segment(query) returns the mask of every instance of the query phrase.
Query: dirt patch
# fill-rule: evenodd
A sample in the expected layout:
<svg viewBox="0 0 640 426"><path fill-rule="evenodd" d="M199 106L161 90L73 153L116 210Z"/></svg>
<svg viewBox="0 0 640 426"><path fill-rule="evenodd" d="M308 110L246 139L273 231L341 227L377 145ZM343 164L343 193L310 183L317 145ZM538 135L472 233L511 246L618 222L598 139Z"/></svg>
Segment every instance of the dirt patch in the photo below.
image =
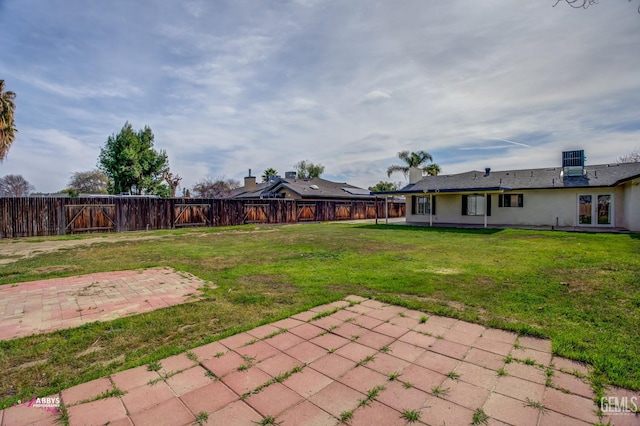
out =
<svg viewBox="0 0 640 426"><path fill-rule="evenodd" d="M33 257L42 254L67 249L103 243L116 243L126 241L139 241L159 239L164 237L158 236L115 236L111 237L101 237L72 240L55 240L35 242L24 241L0 243L0 265L12 263L24 259Z"/></svg>

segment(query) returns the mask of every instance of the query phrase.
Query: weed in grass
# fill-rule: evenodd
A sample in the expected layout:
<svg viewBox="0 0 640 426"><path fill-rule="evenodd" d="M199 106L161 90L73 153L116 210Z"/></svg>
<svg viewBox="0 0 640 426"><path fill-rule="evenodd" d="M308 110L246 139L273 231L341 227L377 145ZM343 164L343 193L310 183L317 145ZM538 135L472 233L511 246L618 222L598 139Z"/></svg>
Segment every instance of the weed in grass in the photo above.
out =
<svg viewBox="0 0 640 426"><path fill-rule="evenodd" d="M410 382L404 382L403 385L406 389L412 388L414 385Z"/></svg>
<svg viewBox="0 0 640 426"><path fill-rule="evenodd" d="M350 318L346 318L344 321L345 323L349 323L355 321L355 318L353 317L348 317Z"/></svg>
<svg viewBox="0 0 640 426"><path fill-rule="evenodd" d="M368 356L364 358L356 363L356 367L362 366L367 364L369 362L373 361L375 358L376 357L372 355L368 355Z"/></svg>
<svg viewBox="0 0 640 426"><path fill-rule="evenodd" d="M277 336L284 333L288 332L288 329L284 328L279 330L278 330L271 333L263 337L261 340L266 340Z"/></svg>
<svg viewBox="0 0 640 426"><path fill-rule="evenodd" d="M249 369L253 365L247 364L242 364L237 367L238 372L239 371L245 371Z"/></svg>
<svg viewBox="0 0 640 426"><path fill-rule="evenodd" d="M329 316L337 312L338 312L339 309L338 308L334 308L334 309L323 311L317 314L310 319L310 321L315 321L322 318Z"/></svg>
<svg viewBox="0 0 640 426"><path fill-rule="evenodd" d="M215 358L219 358L225 355L225 353L223 352L217 352L214 356Z"/></svg>
<svg viewBox="0 0 640 426"><path fill-rule="evenodd" d="M336 349L334 348L332 348L328 350L328 353L331 354L335 353Z"/></svg>
<svg viewBox="0 0 640 426"><path fill-rule="evenodd" d="M428 318L427 316L421 316L419 322L423 324L427 322Z"/></svg>
<svg viewBox="0 0 640 426"><path fill-rule="evenodd" d="M264 426L269 425L279 425L283 423L281 422L276 422L276 418L272 416L266 416L268 417L264 417L260 422L255 422L255 424Z"/></svg>
<svg viewBox="0 0 640 426"><path fill-rule="evenodd" d="M450 371L446 376L453 380L458 380L460 378L460 374L454 371Z"/></svg>
<svg viewBox="0 0 640 426"><path fill-rule="evenodd" d="M450 389L448 388L444 388L440 386L435 386L437 387L432 388L432 394L435 396L446 396L448 393Z"/></svg>
<svg viewBox="0 0 640 426"><path fill-rule="evenodd" d="M542 414L546 414L546 409L541 403L531 399L527 397L525 400L525 402L524 406L530 407L539 410Z"/></svg>
<svg viewBox="0 0 640 426"><path fill-rule="evenodd" d="M344 423L346 423L350 421L353 417L354 410L348 410L340 413L340 421Z"/></svg>
<svg viewBox="0 0 640 426"><path fill-rule="evenodd" d="M504 358L504 362L507 364L509 364L513 361L513 357L510 355L508 355L508 356Z"/></svg>
<svg viewBox="0 0 640 426"><path fill-rule="evenodd" d="M87 402L114 397L118 397L122 396L126 394L126 392L116 387L115 388L107 391L105 391L95 397L89 401L87 401Z"/></svg>
<svg viewBox="0 0 640 426"><path fill-rule="evenodd" d="M499 368L501 369L497 370L497 375L503 377L501 376L506 376L508 374L504 368Z"/></svg>
<svg viewBox="0 0 640 426"><path fill-rule="evenodd" d="M434 337L436 337L436 339L440 339L440 340L444 339L444 336L442 335L438 335Z"/></svg>
<svg viewBox="0 0 640 426"><path fill-rule="evenodd" d="M159 371L162 367L159 361L153 361L147 365L147 370L150 371Z"/></svg>
<svg viewBox="0 0 640 426"><path fill-rule="evenodd" d="M535 365L535 360L534 360L530 358L526 358L523 362L524 364L529 365Z"/></svg>
<svg viewBox="0 0 640 426"><path fill-rule="evenodd" d="M421 414L421 412L416 410L404 410L401 414L401 418L405 419L407 422L411 423L419 421Z"/></svg>
<svg viewBox="0 0 640 426"><path fill-rule="evenodd" d="M56 422L61 424L63 426L69 426L69 414L67 408L64 404L61 404L60 408L60 414Z"/></svg>
<svg viewBox="0 0 640 426"><path fill-rule="evenodd" d="M404 312L400 312L399 311L398 316L402 318L406 318L406 314Z"/></svg>
<svg viewBox="0 0 640 426"><path fill-rule="evenodd" d="M247 355L243 355L242 357L245 362L249 363L253 363L253 361L257 358Z"/></svg>
<svg viewBox="0 0 640 426"><path fill-rule="evenodd" d="M516 340L513 345L514 349L522 349L522 347L520 343L519 339L516 339Z"/></svg>
<svg viewBox="0 0 640 426"><path fill-rule="evenodd" d="M397 372L393 372L388 375L388 380L393 381L397 379L401 374L402 373Z"/></svg>
<svg viewBox="0 0 640 426"><path fill-rule="evenodd" d="M204 374L207 377L213 380L217 380L217 376L212 372L208 370L206 370Z"/></svg>
<svg viewBox="0 0 640 426"><path fill-rule="evenodd" d="M356 340L360 338L360 336L358 335L351 335L350 340L351 342L355 342Z"/></svg>
<svg viewBox="0 0 640 426"><path fill-rule="evenodd" d="M388 346L386 345L382 347L379 350L380 352L385 353L391 352L391 348Z"/></svg>
<svg viewBox="0 0 640 426"><path fill-rule="evenodd" d="M475 426L484 425L488 425L489 417L484 411L482 408L477 408L479 409L476 409L472 417L472 421L471 425Z"/></svg>
<svg viewBox="0 0 640 426"><path fill-rule="evenodd" d="M195 420L194 424L202 426L203 425L207 422L209 418L209 414L207 412L203 411L201 411L195 416Z"/></svg>
<svg viewBox="0 0 640 426"><path fill-rule="evenodd" d="M190 351L189 350L186 354L187 358L195 362L198 362L198 358L196 354Z"/></svg>
<svg viewBox="0 0 640 426"><path fill-rule="evenodd" d="M153 386L158 383L164 380L162 377L158 377L160 378L153 379L148 381L146 385Z"/></svg>

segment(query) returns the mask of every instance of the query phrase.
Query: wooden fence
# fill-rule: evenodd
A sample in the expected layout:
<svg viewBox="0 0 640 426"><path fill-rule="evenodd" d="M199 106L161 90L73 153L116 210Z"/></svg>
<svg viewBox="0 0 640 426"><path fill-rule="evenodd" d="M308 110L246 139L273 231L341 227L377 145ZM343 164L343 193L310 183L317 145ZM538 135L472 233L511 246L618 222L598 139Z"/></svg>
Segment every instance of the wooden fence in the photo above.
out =
<svg viewBox="0 0 640 426"><path fill-rule="evenodd" d="M138 197L99 197L81 198L25 197L21 198L0 198L0 238L9 238L86 233L115 232L166 229L200 226L211 227L258 223L271 224L383 218L388 207L388 217L403 217L405 213L405 203L389 202L386 208L384 198L377 201L313 201L291 200L242 200L178 198L167 199Z"/></svg>

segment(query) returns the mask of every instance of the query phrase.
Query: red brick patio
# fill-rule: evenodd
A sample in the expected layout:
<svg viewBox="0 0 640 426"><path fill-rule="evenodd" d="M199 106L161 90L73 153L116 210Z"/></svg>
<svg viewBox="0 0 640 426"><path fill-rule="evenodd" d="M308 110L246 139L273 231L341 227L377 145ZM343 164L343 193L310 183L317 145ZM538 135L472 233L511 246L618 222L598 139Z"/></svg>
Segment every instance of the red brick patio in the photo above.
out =
<svg viewBox="0 0 640 426"><path fill-rule="evenodd" d="M176 271L170 268L151 268L142 270L99 273L0 286L0 314L3 314L0 323L0 341L60 329L76 327L88 322L112 320L122 316L147 312L157 309L187 302L201 293L197 290L204 285L204 281L190 274Z"/></svg>
<svg viewBox="0 0 640 426"><path fill-rule="evenodd" d="M343 420L350 425L470 425L475 417L485 414L489 425L586 425L602 422L620 426L640 424L639 416L620 413L598 418L593 391L578 375L588 374L587 366L551 355L551 341L518 336L514 334L444 317L430 316L424 321L424 313L353 296L341 301L317 307L284 320L254 329L161 361L160 371L149 371L144 365L62 391L58 396L66 407L70 425L106 424L115 425L187 425L197 423L212 425L250 425L271 420L284 425L338 425ZM60 414L22 405L0 411L1 425L56 424ZM608 395L629 400L640 395L621 389L608 389ZM95 399L98 395L115 388L123 392L123 396ZM412 415L419 419L409 424Z"/></svg>

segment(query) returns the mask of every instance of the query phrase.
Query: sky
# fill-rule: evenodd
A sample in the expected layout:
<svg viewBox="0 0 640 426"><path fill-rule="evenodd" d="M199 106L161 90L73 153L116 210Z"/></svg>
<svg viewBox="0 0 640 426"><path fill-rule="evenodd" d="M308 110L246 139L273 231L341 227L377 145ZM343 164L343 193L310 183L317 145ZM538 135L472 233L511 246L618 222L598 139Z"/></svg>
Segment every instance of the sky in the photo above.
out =
<svg viewBox="0 0 640 426"><path fill-rule="evenodd" d="M255 177L271 166L284 176L300 159L325 165L324 178L368 188L380 181L406 182L401 173L388 178L385 169L398 162L398 151L428 151L446 174L485 169L502 170L560 166L562 150L584 149L588 165L610 163L640 147L640 1L602 1L586 9L573 9L564 1L554 7L555 0L446 0L229 0L0 0L0 77L16 95L16 139L0 170L0 175L21 174L40 192L55 192L66 188L72 173L94 169L105 141L128 121L138 130L148 125L155 135L155 149L167 151L172 172L181 176L184 189L207 177L242 179L250 168Z"/></svg>

